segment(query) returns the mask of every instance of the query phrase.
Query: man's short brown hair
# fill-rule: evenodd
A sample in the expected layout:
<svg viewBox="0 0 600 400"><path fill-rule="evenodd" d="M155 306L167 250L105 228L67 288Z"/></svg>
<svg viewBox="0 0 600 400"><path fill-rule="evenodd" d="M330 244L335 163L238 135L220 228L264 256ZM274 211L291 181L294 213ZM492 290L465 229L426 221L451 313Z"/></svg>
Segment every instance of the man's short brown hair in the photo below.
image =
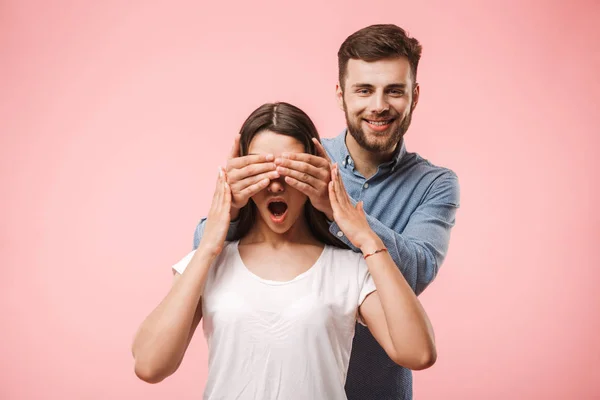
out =
<svg viewBox="0 0 600 400"><path fill-rule="evenodd" d="M413 84L416 83L417 67L421 56L422 47L418 40L409 36L404 29L392 24L379 24L366 27L350 35L342 44L338 52L339 84L343 89L347 71L347 64L350 59L359 59L369 62L384 59L404 56L408 59L413 80Z"/></svg>

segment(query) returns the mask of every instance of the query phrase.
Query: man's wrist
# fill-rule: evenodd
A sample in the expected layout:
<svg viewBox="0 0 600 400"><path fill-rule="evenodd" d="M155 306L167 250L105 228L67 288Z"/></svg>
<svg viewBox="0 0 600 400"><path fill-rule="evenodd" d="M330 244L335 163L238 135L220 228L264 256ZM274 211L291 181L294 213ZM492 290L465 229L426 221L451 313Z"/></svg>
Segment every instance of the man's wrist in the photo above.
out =
<svg viewBox="0 0 600 400"><path fill-rule="evenodd" d="M331 207L322 211L324 215L325 215L327 219L330 224L334 222L334 220L333 211Z"/></svg>

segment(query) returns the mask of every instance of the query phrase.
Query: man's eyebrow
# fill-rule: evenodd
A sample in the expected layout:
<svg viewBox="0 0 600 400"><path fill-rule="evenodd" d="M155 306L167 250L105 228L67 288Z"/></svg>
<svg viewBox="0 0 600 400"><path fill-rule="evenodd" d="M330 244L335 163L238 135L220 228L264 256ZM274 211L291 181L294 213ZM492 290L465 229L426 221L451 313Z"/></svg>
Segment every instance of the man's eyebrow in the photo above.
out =
<svg viewBox="0 0 600 400"><path fill-rule="evenodd" d="M393 89L398 88L403 89L407 87L407 84L403 83L394 83L396 84L391 84L387 86L386 85L386 89Z"/></svg>
<svg viewBox="0 0 600 400"><path fill-rule="evenodd" d="M351 86L354 88L372 88L373 86L372 84L364 83L356 83Z"/></svg>
<svg viewBox="0 0 600 400"><path fill-rule="evenodd" d="M405 89L408 85L404 83L392 83L394 84L390 84L385 87L387 89L398 89L396 88ZM352 85L352 88L371 88L375 87L371 84L367 83L356 83Z"/></svg>

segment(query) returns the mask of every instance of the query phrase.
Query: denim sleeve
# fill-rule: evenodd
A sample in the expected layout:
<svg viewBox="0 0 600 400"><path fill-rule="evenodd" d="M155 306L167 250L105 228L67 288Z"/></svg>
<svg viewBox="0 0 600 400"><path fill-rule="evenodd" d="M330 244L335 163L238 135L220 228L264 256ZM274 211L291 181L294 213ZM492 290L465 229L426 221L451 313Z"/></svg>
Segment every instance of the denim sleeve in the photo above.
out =
<svg viewBox="0 0 600 400"><path fill-rule="evenodd" d="M194 233L193 244L193 250L196 250L198 247L202 238L207 219L206 217L201 219L196 228ZM237 229L239 219L235 221L231 222L229 227L225 241L232 241L234 236Z"/></svg>
<svg viewBox="0 0 600 400"><path fill-rule="evenodd" d="M431 190L422 203L412 214L408 223L403 232L396 232L373 217L367 215L367 219L371 228L382 239L392 258L403 274L405 278L418 296L435 278L448 250L451 230L455 223L456 212L459 207L460 189L457 177L454 173L450 172L441 176L435 181ZM361 251L351 244L345 235L341 236L339 227L334 221L330 226L330 231L355 251Z"/></svg>

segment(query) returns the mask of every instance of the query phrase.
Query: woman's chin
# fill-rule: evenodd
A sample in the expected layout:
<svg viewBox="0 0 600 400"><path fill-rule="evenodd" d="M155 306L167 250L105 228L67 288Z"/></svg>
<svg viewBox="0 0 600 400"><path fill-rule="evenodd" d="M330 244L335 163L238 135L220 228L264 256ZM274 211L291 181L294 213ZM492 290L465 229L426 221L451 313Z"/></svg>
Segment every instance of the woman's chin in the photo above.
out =
<svg viewBox="0 0 600 400"><path fill-rule="evenodd" d="M263 220L272 232L279 234L284 234L290 230L293 226L297 219L290 215L287 210L284 214L280 215L274 215L270 213L266 215L262 215Z"/></svg>
<svg viewBox="0 0 600 400"><path fill-rule="evenodd" d="M289 231L292 226L293 225L285 222L280 223L276 223L272 221L269 221L268 225L270 229L274 232L279 234L283 234Z"/></svg>

